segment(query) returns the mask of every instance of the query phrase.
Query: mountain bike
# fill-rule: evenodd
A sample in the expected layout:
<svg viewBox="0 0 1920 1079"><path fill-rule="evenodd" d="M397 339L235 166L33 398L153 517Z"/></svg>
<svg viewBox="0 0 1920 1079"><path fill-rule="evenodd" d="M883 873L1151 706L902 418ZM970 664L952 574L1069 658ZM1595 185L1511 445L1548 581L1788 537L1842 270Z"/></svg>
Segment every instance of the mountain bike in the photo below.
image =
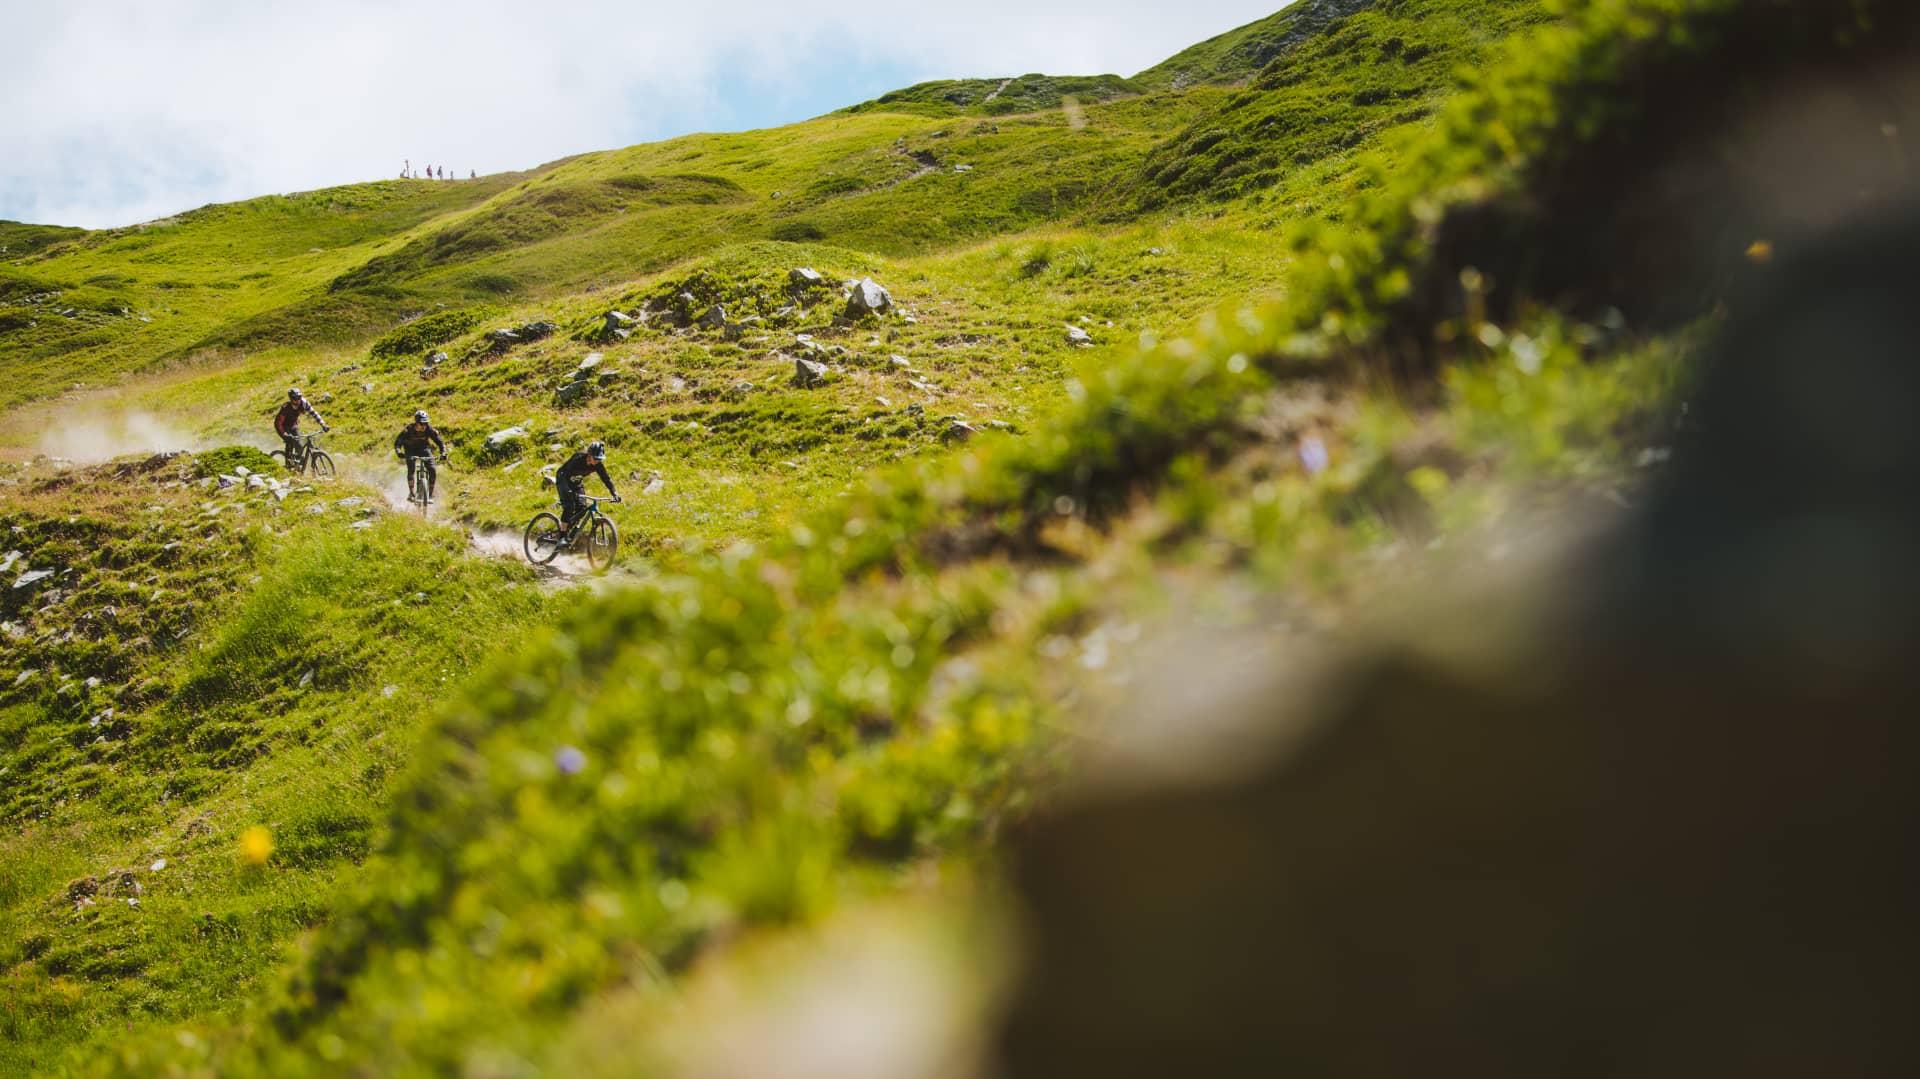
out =
<svg viewBox="0 0 1920 1079"><path fill-rule="evenodd" d="M539 566L551 563L560 553L578 550L583 546L586 559L596 573L605 572L612 565L618 549L618 533L614 522L599 510L602 502L621 502L619 497L600 497L581 495L586 507L570 536L561 537L562 521L554 513L544 511L535 515L529 523L524 534L523 546L528 561Z"/></svg>
<svg viewBox="0 0 1920 1079"><path fill-rule="evenodd" d="M428 515L432 489L426 465L433 461L434 457L430 454L425 456L411 455L407 457L408 473L412 476L409 494L409 502L417 505L423 517ZM439 459L443 464L446 459L443 454Z"/></svg>
<svg viewBox="0 0 1920 1079"><path fill-rule="evenodd" d="M270 451L269 456L280 460L289 473L298 474L310 472L317 477L332 478L337 474L331 457L315 445L319 433L301 436L298 441L299 450L291 458L282 450Z"/></svg>

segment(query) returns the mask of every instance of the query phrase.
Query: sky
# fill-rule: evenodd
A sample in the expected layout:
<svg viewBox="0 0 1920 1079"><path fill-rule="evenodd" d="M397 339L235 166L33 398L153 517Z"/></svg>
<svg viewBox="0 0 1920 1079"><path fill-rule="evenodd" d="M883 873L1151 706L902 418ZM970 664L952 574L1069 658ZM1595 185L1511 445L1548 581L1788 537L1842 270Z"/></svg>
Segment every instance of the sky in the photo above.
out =
<svg viewBox="0 0 1920 1079"><path fill-rule="evenodd" d="M442 166L461 176L530 167L565 155L702 132L764 127L805 119L926 79L1049 74L1135 73L1190 45L1272 13L1289 0L986 0L931 4L907 0L531 0L0 0L0 24L9 42L0 71L0 219L95 227L135 224L210 203L396 176L404 163Z"/></svg>

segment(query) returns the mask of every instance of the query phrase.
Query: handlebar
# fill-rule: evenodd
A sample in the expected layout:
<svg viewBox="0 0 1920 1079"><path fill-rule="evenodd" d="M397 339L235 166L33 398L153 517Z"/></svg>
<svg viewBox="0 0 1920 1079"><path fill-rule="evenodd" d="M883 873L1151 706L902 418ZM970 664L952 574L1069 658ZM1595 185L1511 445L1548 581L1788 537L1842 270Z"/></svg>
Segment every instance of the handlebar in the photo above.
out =
<svg viewBox="0 0 1920 1079"><path fill-rule="evenodd" d="M619 496L590 496L582 494L578 497L589 503L596 504L608 502L617 503L623 502L623 498Z"/></svg>

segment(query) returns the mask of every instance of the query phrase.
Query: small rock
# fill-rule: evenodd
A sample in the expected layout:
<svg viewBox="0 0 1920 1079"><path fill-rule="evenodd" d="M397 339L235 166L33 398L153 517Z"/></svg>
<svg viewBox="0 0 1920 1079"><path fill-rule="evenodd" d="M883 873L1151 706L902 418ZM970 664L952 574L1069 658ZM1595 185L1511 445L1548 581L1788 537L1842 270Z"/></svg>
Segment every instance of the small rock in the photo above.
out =
<svg viewBox="0 0 1920 1079"><path fill-rule="evenodd" d="M168 865L167 859L160 857L150 864L150 871L157 873L166 869Z"/></svg>
<svg viewBox="0 0 1920 1079"><path fill-rule="evenodd" d="M699 318L697 323L700 327L710 329L724 329L727 324L727 316L723 305L714 304Z"/></svg>
<svg viewBox="0 0 1920 1079"><path fill-rule="evenodd" d="M398 693L398 686L391 684L383 686L381 693L383 697L389 699L393 698Z"/></svg>
<svg viewBox="0 0 1920 1079"><path fill-rule="evenodd" d="M1090 334L1080 327L1069 325L1066 330L1066 340L1072 347L1090 347L1095 343Z"/></svg>
<svg viewBox="0 0 1920 1079"><path fill-rule="evenodd" d="M349 508L361 505L365 500L358 495L338 500L334 505L344 508Z"/></svg>
<svg viewBox="0 0 1920 1079"><path fill-rule="evenodd" d="M957 173L969 173L975 168L969 164L956 164L953 171Z"/></svg>
<svg viewBox="0 0 1920 1079"><path fill-rule="evenodd" d="M950 419L949 425L942 436L944 442L964 442L969 440L978 433L978 429L964 420L958 418Z"/></svg>
<svg viewBox="0 0 1920 1079"><path fill-rule="evenodd" d="M499 449L528 436L528 430L518 425L499 430L489 435L485 441L488 448Z"/></svg>
<svg viewBox="0 0 1920 1079"><path fill-rule="evenodd" d="M354 530L365 530L372 528L372 522L363 520L352 523L349 527Z"/></svg>
<svg viewBox="0 0 1920 1079"><path fill-rule="evenodd" d="M824 287L828 284L828 280L813 268L794 268L789 275L790 284L799 288L809 288Z"/></svg>
<svg viewBox="0 0 1920 1079"><path fill-rule="evenodd" d="M315 676L315 670L310 668L301 675L298 681L298 687L303 688L311 685Z"/></svg>
<svg viewBox="0 0 1920 1079"><path fill-rule="evenodd" d="M38 669L30 668L21 671L16 677L13 683L14 687L18 688L35 679L40 672Z"/></svg>
<svg viewBox="0 0 1920 1079"><path fill-rule="evenodd" d="M15 590L29 587L55 575L55 571L51 569L30 570L21 574L12 585Z"/></svg>

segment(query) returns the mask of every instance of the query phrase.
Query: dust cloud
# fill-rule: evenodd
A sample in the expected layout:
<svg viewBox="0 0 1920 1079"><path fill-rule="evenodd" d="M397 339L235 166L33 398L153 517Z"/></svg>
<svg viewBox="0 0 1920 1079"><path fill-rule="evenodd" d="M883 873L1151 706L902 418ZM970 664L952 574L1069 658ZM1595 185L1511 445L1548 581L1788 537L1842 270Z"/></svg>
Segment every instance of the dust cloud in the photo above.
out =
<svg viewBox="0 0 1920 1079"><path fill-rule="evenodd" d="M68 412L53 415L35 443L37 452L83 464L100 463L116 457L206 448L204 441L190 435L161 418L146 412L125 412L81 419Z"/></svg>

